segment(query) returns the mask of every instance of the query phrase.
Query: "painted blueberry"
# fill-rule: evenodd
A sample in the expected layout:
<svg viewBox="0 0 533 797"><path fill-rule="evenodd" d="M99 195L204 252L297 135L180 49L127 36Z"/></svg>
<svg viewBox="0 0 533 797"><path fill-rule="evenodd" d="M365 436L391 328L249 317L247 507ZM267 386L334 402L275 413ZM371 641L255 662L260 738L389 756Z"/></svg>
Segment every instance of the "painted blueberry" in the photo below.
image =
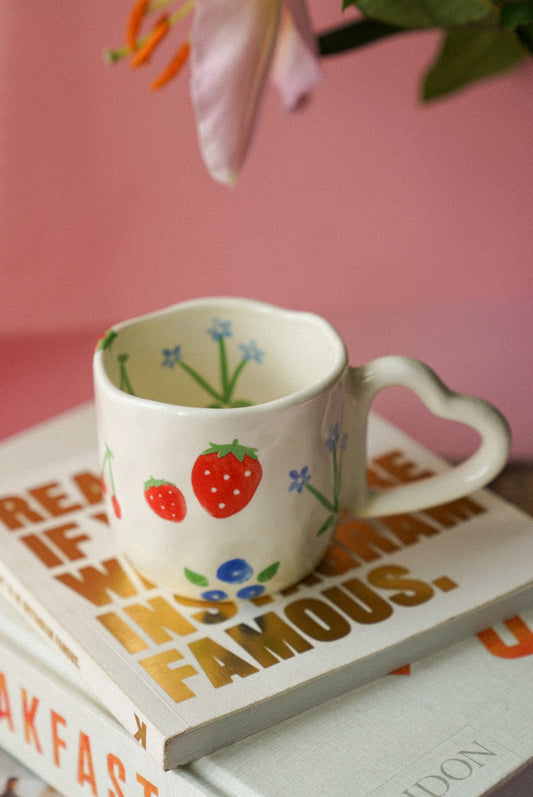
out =
<svg viewBox="0 0 533 797"><path fill-rule="evenodd" d="M209 590L202 592L201 596L204 600L211 601L221 601L227 599L228 595L224 591L220 590L212 589L214 590Z"/></svg>
<svg viewBox="0 0 533 797"><path fill-rule="evenodd" d="M265 591L265 587L257 584L244 587L237 592L237 598L244 599L250 599L255 598L259 596Z"/></svg>
<svg viewBox="0 0 533 797"><path fill-rule="evenodd" d="M236 557L235 559L229 560L220 565L217 571L217 575L218 579L227 583L238 584L245 582L253 575L253 568L244 560Z"/></svg>

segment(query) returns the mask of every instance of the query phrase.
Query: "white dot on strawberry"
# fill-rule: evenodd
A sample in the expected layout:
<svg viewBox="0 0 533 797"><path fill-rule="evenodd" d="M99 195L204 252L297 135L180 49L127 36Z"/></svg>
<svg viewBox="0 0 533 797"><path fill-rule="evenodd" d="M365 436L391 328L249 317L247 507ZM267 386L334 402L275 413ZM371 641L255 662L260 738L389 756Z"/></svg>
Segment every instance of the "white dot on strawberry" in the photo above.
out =
<svg viewBox="0 0 533 797"><path fill-rule="evenodd" d="M249 477L251 475L251 471L250 470L246 470L244 473L245 478L246 477Z"/></svg>
<svg viewBox="0 0 533 797"><path fill-rule="evenodd" d="M212 493L216 493L217 492L217 488L216 487L212 487L211 490Z"/></svg>
<svg viewBox="0 0 533 797"><path fill-rule="evenodd" d="M233 495L238 495L240 494L240 490L236 489L233 491Z"/></svg>
<svg viewBox="0 0 533 797"><path fill-rule="evenodd" d="M223 477L223 479L227 481L230 477L229 474L225 474Z"/></svg>

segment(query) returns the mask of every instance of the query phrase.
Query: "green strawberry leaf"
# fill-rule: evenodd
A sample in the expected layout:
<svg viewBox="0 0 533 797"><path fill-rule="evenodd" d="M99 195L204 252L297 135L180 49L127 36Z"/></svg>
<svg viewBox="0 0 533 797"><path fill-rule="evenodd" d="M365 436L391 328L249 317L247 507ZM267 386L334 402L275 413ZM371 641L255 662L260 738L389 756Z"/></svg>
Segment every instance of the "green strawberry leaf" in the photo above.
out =
<svg viewBox="0 0 533 797"><path fill-rule="evenodd" d="M479 20L491 13L492 8L491 3L478 0L423 0L423 2L413 2L413 0L344 0L343 8L354 5L367 17L385 23L409 29L439 27L452 27L470 24Z"/></svg>
<svg viewBox="0 0 533 797"><path fill-rule="evenodd" d="M152 476L148 480L144 482L144 489L145 491L153 487L157 487L167 485L176 487L176 485L168 480L164 479L160 480L156 479Z"/></svg>
<svg viewBox="0 0 533 797"><path fill-rule="evenodd" d="M422 88L422 98L427 102L459 90L472 82L498 74L515 66L526 54L526 48L515 34L504 29L479 27L451 30L446 34L442 48L435 61L426 74Z"/></svg>
<svg viewBox="0 0 533 797"><path fill-rule="evenodd" d="M257 577L257 582L263 583L269 580L274 577L278 570L280 565L279 561L272 564L260 572Z"/></svg>
<svg viewBox="0 0 533 797"><path fill-rule="evenodd" d="M202 455L217 454L219 459L231 453L237 458L239 462L243 462L245 455L255 460L258 460L257 452L257 448L246 447L239 444L238 439L234 439L231 444L216 444L211 442L209 448L202 452Z"/></svg>
<svg viewBox="0 0 533 797"><path fill-rule="evenodd" d="M208 580L206 577L196 573L186 568L184 568L185 575L190 582L198 586L204 587L208 585Z"/></svg>

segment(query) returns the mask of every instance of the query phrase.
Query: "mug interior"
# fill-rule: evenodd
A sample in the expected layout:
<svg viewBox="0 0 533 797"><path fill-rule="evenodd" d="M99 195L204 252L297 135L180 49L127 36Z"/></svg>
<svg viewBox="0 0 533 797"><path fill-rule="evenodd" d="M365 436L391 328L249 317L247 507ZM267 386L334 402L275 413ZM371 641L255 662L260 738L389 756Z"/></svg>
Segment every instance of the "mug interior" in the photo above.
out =
<svg viewBox="0 0 533 797"><path fill-rule="evenodd" d="M106 374L116 387L135 396L161 402L192 407L240 407L265 403L300 392L318 391L342 372L346 359L344 344L328 322L314 314L288 311L261 303L238 299L210 299L187 302L115 327L101 353Z"/></svg>

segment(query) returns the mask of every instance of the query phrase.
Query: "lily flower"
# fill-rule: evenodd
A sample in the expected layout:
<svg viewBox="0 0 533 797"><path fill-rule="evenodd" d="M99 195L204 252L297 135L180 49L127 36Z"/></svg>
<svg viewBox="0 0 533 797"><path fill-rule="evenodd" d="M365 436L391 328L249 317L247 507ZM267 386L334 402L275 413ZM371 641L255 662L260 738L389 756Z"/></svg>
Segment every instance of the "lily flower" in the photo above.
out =
<svg viewBox="0 0 533 797"><path fill-rule="evenodd" d="M189 0L173 15L160 15L148 37L139 40L137 35L144 16L155 8L160 9L170 4L173 0L136 0L126 31L126 48L107 54L112 63L125 55L132 55L131 66L139 66L147 62L156 46L166 37L171 27L192 11L192 23L189 40L184 43L163 74L151 84L157 90L179 71L189 58L191 69L190 87L201 154L210 175L219 182L234 186L249 152L268 81L275 85L287 112L297 109L322 79L315 38L304 0Z"/></svg>
<svg viewBox="0 0 533 797"><path fill-rule="evenodd" d="M286 111L294 111L321 81L322 73L317 56L315 40L304 0L196 0L191 36L191 91L200 148L204 162L211 176L222 183L234 185L249 152L267 82L270 78L278 90Z"/></svg>

